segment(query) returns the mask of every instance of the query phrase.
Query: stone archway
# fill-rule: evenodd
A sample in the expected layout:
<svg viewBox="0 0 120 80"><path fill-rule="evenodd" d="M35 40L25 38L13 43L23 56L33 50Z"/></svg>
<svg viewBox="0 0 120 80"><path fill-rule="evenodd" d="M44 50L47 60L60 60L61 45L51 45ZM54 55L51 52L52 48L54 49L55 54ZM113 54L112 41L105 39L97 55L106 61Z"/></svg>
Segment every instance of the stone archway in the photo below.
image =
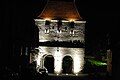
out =
<svg viewBox="0 0 120 80"><path fill-rule="evenodd" d="M54 57L51 55L47 55L44 59L44 67L47 68L49 74L50 73L54 73Z"/></svg>
<svg viewBox="0 0 120 80"><path fill-rule="evenodd" d="M67 56L64 57L62 61L62 67L63 71L61 72L71 74L72 72L73 65L73 61L72 57L67 55Z"/></svg>

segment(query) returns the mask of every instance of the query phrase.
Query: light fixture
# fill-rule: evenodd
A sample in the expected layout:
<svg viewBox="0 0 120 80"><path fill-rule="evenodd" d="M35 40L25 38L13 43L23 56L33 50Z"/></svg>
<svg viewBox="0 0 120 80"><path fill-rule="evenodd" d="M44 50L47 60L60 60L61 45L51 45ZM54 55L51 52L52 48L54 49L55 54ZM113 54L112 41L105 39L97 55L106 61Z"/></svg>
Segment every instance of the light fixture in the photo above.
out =
<svg viewBox="0 0 120 80"><path fill-rule="evenodd" d="M68 73L65 74L68 75Z"/></svg>
<svg viewBox="0 0 120 80"><path fill-rule="evenodd" d="M74 74L77 76L78 76L78 74Z"/></svg>
<svg viewBox="0 0 120 80"><path fill-rule="evenodd" d="M75 19L69 19L70 22L75 21Z"/></svg>
<svg viewBox="0 0 120 80"><path fill-rule="evenodd" d="M49 20L50 21L52 19L48 18L43 19L46 20L44 21Z"/></svg>

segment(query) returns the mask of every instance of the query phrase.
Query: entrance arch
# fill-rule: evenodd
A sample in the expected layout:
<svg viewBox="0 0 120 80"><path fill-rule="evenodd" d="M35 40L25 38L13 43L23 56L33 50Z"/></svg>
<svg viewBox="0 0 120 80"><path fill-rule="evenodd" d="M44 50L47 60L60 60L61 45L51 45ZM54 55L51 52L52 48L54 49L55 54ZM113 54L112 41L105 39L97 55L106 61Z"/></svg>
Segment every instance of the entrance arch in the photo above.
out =
<svg viewBox="0 0 120 80"><path fill-rule="evenodd" d="M47 68L49 74L50 73L54 73L54 57L51 55L47 55L44 59L44 67Z"/></svg>
<svg viewBox="0 0 120 80"><path fill-rule="evenodd" d="M66 73L71 74L72 72L73 65L73 61L72 57L67 55L67 56L64 57L62 61L62 65L63 73Z"/></svg>

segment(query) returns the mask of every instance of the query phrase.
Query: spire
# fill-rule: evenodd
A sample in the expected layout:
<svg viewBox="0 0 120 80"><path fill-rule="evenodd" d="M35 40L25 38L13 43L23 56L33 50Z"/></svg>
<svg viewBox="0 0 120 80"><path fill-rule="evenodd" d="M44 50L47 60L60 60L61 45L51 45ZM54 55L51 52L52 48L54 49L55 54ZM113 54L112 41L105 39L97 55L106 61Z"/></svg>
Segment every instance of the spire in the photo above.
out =
<svg viewBox="0 0 120 80"><path fill-rule="evenodd" d="M75 4L75 0L48 0L48 1L45 7L42 12L38 17L38 18L49 19L55 19L70 20L82 20L82 18L81 18L79 13L77 9Z"/></svg>

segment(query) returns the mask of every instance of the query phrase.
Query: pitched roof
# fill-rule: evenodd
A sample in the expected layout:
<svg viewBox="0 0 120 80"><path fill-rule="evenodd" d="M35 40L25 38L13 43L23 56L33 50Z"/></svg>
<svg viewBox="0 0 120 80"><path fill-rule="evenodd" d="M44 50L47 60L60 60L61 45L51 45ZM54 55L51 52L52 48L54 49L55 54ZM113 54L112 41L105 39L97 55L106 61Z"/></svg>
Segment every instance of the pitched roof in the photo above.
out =
<svg viewBox="0 0 120 80"><path fill-rule="evenodd" d="M38 17L39 18L45 18L54 19L58 19L73 20L81 20L83 19L79 16L81 15L79 14L74 1L70 0L71 1L59 0L49 0L46 5L42 12Z"/></svg>

